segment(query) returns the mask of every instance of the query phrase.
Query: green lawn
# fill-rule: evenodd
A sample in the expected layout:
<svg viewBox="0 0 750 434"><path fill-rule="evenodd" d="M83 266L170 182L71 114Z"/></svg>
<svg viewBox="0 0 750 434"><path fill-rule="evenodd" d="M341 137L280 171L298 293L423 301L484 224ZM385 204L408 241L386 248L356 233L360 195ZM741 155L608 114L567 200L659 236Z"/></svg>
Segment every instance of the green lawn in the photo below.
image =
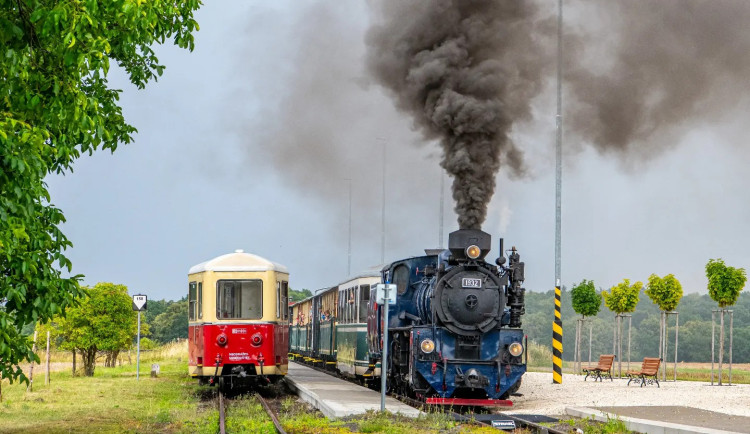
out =
<svg viewBox="0 0 750 434"><path fill-rule="evenodd" d="M187 363L174 360L161 360L160 364L161 374L159 378L150 378L150 363L141 363L140 381L136 381L135 366L129 365L113 368L96 367L95 377L71 377L70 372L52 372L50 386L44 385L44 375L37 370L33 392L27 392L25 384L8 384L7 380L3 383L2 392L3 399L0 405L0 432L46 433L67 432L216 432L218 424L218 411L209 404L200 405L198 385L187 376Z"/></svg>

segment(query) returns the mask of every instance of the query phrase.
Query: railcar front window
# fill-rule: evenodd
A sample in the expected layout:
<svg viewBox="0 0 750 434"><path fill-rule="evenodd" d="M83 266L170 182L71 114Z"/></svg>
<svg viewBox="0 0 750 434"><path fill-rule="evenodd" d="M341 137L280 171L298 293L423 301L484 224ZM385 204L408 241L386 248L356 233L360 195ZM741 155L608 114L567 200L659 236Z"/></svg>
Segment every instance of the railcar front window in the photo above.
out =
<svg viewBox="0 0 750 434"><path fill-rule="evenodd" d="M221 320L224 319L260 319L262 316L262 281L258 280L220 280L217 284L217 318Z"/></svg>

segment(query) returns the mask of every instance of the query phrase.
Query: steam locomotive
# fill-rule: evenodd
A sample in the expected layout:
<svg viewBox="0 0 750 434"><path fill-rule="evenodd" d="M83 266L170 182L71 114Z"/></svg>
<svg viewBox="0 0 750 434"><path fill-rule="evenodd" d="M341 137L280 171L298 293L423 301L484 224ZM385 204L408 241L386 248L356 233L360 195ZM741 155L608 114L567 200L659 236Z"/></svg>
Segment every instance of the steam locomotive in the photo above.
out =
<svg viewBox="0 0 750 434"><path fill-rule="evenodd" d="M388 351L386 384L390 391L436 405L498 406L512 404L506 399L520 387L522 377L526 370L525 342L520 320L524 312L524 265L514 247L506 260L503 254L503 240L499 242L501 254L493 264L484 261L491 248L491 235L479 230L463 229L450 233L448 250L426 251L426 255L393 262L382 268L378 281L395 284L397 291L396 304L388 306ZM292 323L290 327L290 355L297 359L338 369L341 373L379 384L382 362L384 306L376 303L376 282L367 280L368 284L356 287L351 298L334 287L319 292L314 296L292 306ZM324 297L337 297L327 304L335 309L320 314L314 306L322 306ZM351 305L351 312L362 312L354 317L341 310ZM352 370L338 360L343 358L350 360ZM308 322L298 322L300 316L307 318ZM354 339L351 330L360 330ZM332 330L322 335L320 330Z"/></svg>

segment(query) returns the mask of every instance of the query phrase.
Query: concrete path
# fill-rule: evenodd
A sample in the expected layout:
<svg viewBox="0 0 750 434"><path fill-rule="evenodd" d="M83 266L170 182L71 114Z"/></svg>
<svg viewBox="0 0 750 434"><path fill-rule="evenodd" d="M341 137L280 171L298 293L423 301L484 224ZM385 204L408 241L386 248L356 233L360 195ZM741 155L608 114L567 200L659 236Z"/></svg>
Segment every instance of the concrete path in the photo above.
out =
<svg viewBox="0 0 750 434"><path fill-rule="evenodd" d="M327 417L333 419L364 413L370 410L380 411L381 405L381 394L368 388L357 385L296 363L290 362L286 380L289 385L296 390L301 399L316 407ZM385 407L387 411L411 417L418 417L422 412L391 397L386 397Z"/></svg>

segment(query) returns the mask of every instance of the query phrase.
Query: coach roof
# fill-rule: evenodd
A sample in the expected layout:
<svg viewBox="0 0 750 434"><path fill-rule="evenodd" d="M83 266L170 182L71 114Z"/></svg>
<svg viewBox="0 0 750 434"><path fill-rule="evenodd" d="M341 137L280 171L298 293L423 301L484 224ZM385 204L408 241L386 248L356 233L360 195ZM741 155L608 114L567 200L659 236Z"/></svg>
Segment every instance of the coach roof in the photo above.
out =
<svg viewBox="0 0 750 434"><path fill-rule="evenodd" d="M230 272L235 271L239 272L248 271L276 271L289 274L287 268L283 265L268 260L259 256L247 253L241 250L238 250L233 253L223 255L202 263L196 265L190 268L189 274L199 273L206 271L217 271Z"/></svg>

